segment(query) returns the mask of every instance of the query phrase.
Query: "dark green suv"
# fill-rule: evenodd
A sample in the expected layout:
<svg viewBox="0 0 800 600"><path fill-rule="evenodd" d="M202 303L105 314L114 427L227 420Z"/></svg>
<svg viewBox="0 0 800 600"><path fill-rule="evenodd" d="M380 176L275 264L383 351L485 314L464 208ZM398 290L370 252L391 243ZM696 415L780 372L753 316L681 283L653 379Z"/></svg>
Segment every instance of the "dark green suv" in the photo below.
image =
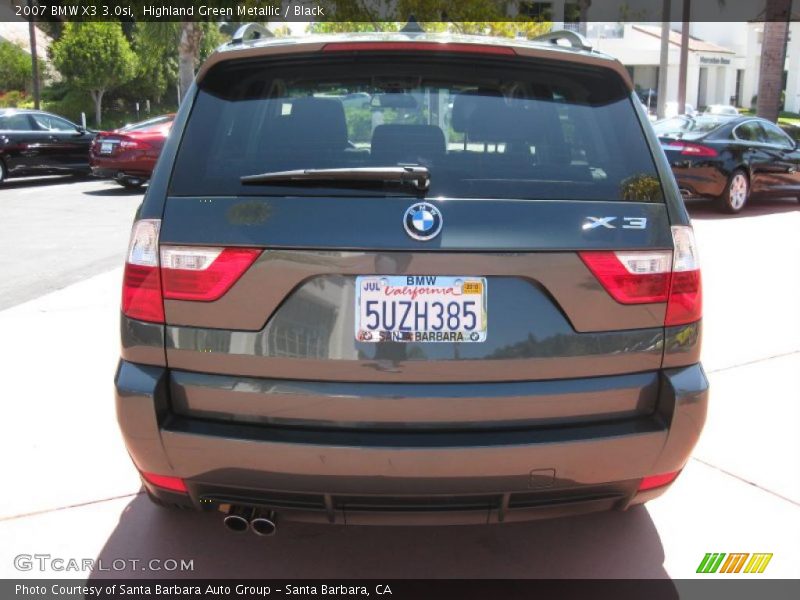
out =
<svg viewBox="0 0 800 600"><path fill-rule="evenodd" d="M684 467L705 420L708 383L699 362L701 303L700 275L693 232L673 176L622 65L566 32L531 41L400 33L251 41L240 35L204 63L177 116L133 228L123 288L121 361L116 376L118 417L130 454L152 499L162 504L221 510L230 529L273 533L277 517L331 523L494 523L628 507L660 495Z"/></svg>

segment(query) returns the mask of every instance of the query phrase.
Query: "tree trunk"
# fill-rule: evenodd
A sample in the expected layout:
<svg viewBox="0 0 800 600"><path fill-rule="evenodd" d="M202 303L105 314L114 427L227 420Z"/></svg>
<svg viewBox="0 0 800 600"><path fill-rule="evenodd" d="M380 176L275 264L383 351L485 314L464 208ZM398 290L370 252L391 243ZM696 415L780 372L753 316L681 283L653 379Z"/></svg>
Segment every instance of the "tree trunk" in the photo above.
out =
<svg viewBox="0 0 800 600"><path fill-rule="evenodd" d="M685 114L688 60L688 54L691 5L691 0L683 0L682 13L682 23L679 70L678 93L678 114Z"/></svg>
<svg viewBox="0 0 800 600"><path fill-rule="evenodd" d="M593 0L578 0L579 10L579 33L584 36L588 35L587 34L588 12Z"/></svg>
<svg viewBox="0 0 800 600"><path fill-rule="evenodd" d="M659 70L657 86L658 93L657 104L657 118L662 120L665 116L665 107L667 99L668 87L669 49L671 1L670 0L663 0L660 57Z"/></svg>
<svg viewBox="0 0 800 600"><path fill-rule="evenodd" d="M32 67L32 89L34 100L34 109L40 110L40 78L36 35L36 31L33 13L29 18L29 39ZM32 9L32 0L28 0L27 6Z"/></svg>
<svg viewBox="0 0 800 600"><path fill-rule="evenodd" d="M97 128L101 128L102 112L102 101L105 91L106 90L91 90L90 93L95 105L95 124Z"/></svg>
<svg viewBox="0 0 800 600"><path fill-rule="evenodd" d="M780 98L783 87L783 75L785 60L785 54L788 31L788 15L792 0L768 0L764 25L757 97L757 116L776 122L778 118L780 106Z"/></svg>
<svg viewBox="0 0 800 600"><path fill-rule="evenodd" d="M195 73L195 69L199 58L200 44L202 36L202 29L199 23L189 22L181 22L181 31L178 50L179 56L179 73L180 97L184 98L193 81Z"/></svg>

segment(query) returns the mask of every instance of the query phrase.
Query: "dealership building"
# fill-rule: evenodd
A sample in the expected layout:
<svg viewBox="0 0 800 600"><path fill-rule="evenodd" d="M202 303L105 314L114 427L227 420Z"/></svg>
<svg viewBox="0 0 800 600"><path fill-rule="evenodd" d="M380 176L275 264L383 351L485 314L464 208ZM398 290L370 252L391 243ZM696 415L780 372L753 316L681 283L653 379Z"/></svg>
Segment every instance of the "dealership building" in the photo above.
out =
<svg viewBox="0 0 800 600"><path fill-rule="evenodd" d="M686 102L696 108L712 104L731 104L747 108L753 106L753 98L757 93L763 30L763 23L720 23L700 22L691 24L687 68ZM626 24L606 23L589 23L586 30L589 41L595 49L615 57L627 67L636 86L643 90L658 88L661 41L661 26L657 23ZM800 22L791 22L784 74L785 110L800 113ZM678 22L670 32L666 101L677 101L681 35Z"/></svg>

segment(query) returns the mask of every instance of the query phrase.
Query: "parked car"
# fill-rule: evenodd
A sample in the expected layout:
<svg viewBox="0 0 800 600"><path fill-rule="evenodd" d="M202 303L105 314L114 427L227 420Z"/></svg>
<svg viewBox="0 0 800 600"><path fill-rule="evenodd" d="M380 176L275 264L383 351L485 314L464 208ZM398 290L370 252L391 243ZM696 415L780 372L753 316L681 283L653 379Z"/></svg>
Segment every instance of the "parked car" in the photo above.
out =
<svg viewBox="0 0 800 600"><path fill-rule="evenodd" d="M89 174L88 149L96 134L64 118L47 112L27 109L0 109L0 183L11 177L53 174Z"/></svg>
<svg viewBox="0 0 800 600"><path fill-rule="evenodd" d="M115 377L117 415L125 442L149 496L157 505L220 510L229 530L273 534L278 518L345 524L410 523L496 523L605 510L622 510L663 494L685 465L705 420L708 384L699 360L701 320L700 272L690 220L657 142L636 102L624 65L582 46L577 35L563 32L570 48L542 40L403 34L242 41L241 33L200 67L192 96L185 99L132 228L122 287L121 358ZM369 91L375 98L370 142L356 148L349 138L359 111L345 111L341 99L326 96L332 88L342 95ZM391 95L420 98L438 108L402 121Z"/></svg>
<svg viewBox="0 0 800 600"><path fill-rule="evenodd" d="M682 192L687 197L702 197L715 199L720 210L730 213L737 213L743 209L751 196L800 197L800 150L797 143L771 121L753 117L736 117L709 115L694 118L680 117L657 122L654 126Z"/></svg>
<svg viewBox="0 0 800 600"><path fill-rule="evenodd" d="M93 175L114 180L121 185L128 188L138 188L148 181L172 126L175 114L167 114L136 123L114 130L99 133L90 149L90 163Z"/></svg>
<svg viewBox="0 0 800 600"><path fill-rule="evenodd" d="M683 113L680 113L678 107L678 103L670 101L665 103L665 118L670 118L683 114L681 115L695 116L697 113L694 106L685 102Z"/></svg>
<svg viewBox="0 0 800 600"><path fill-rule="evenodd" d="M706 107L703 114L713 115L728 116L739 116L739 112L737 108L729 105L714 104Z"/></svg>

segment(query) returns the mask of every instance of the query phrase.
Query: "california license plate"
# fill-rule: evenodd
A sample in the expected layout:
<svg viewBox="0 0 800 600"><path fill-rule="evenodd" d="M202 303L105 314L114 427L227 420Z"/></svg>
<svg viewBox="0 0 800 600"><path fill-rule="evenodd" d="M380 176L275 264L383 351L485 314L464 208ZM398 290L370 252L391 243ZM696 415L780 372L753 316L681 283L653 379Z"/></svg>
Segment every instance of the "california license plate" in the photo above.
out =
<svg viewBox="0 0 800 600"><path fill-rule="evenodd" d="M427 276L360 276L356 278L355 339L362 342L481 342L487 339L487 278L470 276Z"/></svg>
<svg viewBox="0 0 800 600"><path fill-rule="evenodd" d="M102 142L100 148L100 154L111 154L113 150L113 144L109 142Z"/></svg>

